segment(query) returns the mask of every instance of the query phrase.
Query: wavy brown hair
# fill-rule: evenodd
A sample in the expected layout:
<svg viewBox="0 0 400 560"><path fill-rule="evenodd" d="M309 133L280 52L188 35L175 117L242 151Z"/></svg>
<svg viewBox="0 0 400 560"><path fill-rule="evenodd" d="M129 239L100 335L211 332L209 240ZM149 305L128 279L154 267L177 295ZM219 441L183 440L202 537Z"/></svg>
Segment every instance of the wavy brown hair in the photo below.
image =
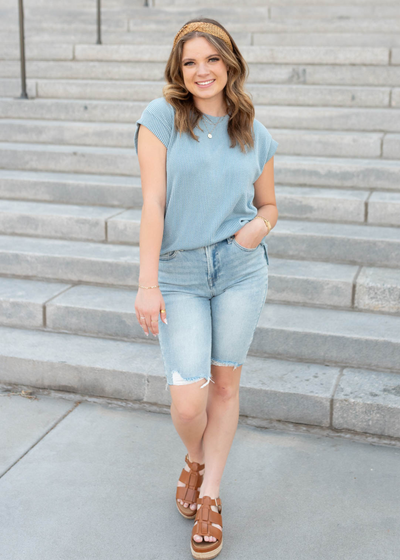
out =
<svg viewBox="0 0 400 560"><path fill-rule="evenodd" d="M163 88L163 96L175 109L175 127L180 133L187 132L198 142L198 136L194 135L194 130L203 114L195 106L192 93L185 87L181 63L184 43L195 37L205 37L219 54L229 69L227 83L224 90L229 118L228 125L228 131L231 141L231 149L239 143L241 151L245 152L245 146L254 147L253 124L255 112L251 97L244 89L244 85L249 73L249 68L232 37L226 29L216 20L207 18L195 18L185 23L196 22L200 21L216 25L225 31L231 40L233 53L222 39L202 31L193 31L181 37L171 52L164 73L167 84Z"/></svg>

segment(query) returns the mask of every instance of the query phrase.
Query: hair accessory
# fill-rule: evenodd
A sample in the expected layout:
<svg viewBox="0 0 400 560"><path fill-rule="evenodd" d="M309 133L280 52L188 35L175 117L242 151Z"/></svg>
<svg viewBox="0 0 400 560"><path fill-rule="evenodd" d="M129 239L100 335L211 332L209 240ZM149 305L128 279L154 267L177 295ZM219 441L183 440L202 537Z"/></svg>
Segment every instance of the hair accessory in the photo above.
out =
<svg viewBox="0 0 400 560"><path fill-rule="evenodd" d="M173 49L181 37L193 31L202 31L218 37L224 41L231 51L233 51L232 43L228 35L223 29L216 25L210 23L202 22L192 22L183 26L175 36L173 44Z"/></svg>

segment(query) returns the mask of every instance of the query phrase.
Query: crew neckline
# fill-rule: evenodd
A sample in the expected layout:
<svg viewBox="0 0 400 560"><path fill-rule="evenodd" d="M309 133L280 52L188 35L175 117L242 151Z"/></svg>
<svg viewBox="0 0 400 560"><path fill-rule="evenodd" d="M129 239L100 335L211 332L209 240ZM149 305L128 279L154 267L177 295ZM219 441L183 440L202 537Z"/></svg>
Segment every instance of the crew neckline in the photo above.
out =
<svg viewBox="0 0 400 560"><path fill-rule="evenodd" d="M222 118L219 116L215 116L203 113L203 115L204 115L208 117L210 117L214 119L218 119ZM222 117L224 118L230 116L227 114Z"/></svg>

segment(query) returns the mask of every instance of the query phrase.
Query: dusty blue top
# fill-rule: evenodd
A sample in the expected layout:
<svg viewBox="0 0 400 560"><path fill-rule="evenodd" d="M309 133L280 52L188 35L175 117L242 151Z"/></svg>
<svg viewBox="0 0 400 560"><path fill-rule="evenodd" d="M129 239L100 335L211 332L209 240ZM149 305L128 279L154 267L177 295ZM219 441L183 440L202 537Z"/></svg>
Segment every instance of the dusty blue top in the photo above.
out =
<svg viewBox="0 0 400 560"><path fill-rule="evenodd" d="M167 169L166 204L163 239L160 254L175 250L186 249L193 249L216 243L234 234L257 214L257 208L253 205L254 191L254 183L261 174L266 163L274 154L278 145L264 125L254 118L254 130L255 138L254 149L247 148L247 153L242 153L238 144L234 148L230 148L230 138L227 131L228 114L215 126L202 118L199 122L203 132L197 126L194 131L199 138L199 143L187 133L180 135L174 126L175 108L160 96L149 103L136 123L134 141L137 154L139 128L142 123L157 136L167 148ZM213 122L217 122L219 117L206 115ZM212 134L212 139L208 138L208 129Z"/></svg>

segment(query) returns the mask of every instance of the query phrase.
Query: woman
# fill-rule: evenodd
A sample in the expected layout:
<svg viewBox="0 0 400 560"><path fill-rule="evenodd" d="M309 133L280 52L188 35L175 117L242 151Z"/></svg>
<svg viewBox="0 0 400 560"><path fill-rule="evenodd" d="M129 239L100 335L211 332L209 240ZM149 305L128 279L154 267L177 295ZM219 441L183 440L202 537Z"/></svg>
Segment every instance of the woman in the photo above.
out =
<svg viewBox="0 0 400 560"><path fill-rule="evenodd" d="M278 215L274 190L273 156L278 145L264 126L254 118L255 111L249 96L244 90L248 67L231 35L214 19L189 20L177 33L165 71L166 84L162 97L151 101L137 122L135 144L140 166L143 200L140 235L140 276L135 308L137 318L146 334L158 335L172 402L171 414L174 425L188 451L176 492L176 504L183 517L194 520L190 550L194 558L215 558L222 548L222 507L219 490L223 472L238 424L240 374L267 295L269 262L265 237L276 224Z"/></svg>

